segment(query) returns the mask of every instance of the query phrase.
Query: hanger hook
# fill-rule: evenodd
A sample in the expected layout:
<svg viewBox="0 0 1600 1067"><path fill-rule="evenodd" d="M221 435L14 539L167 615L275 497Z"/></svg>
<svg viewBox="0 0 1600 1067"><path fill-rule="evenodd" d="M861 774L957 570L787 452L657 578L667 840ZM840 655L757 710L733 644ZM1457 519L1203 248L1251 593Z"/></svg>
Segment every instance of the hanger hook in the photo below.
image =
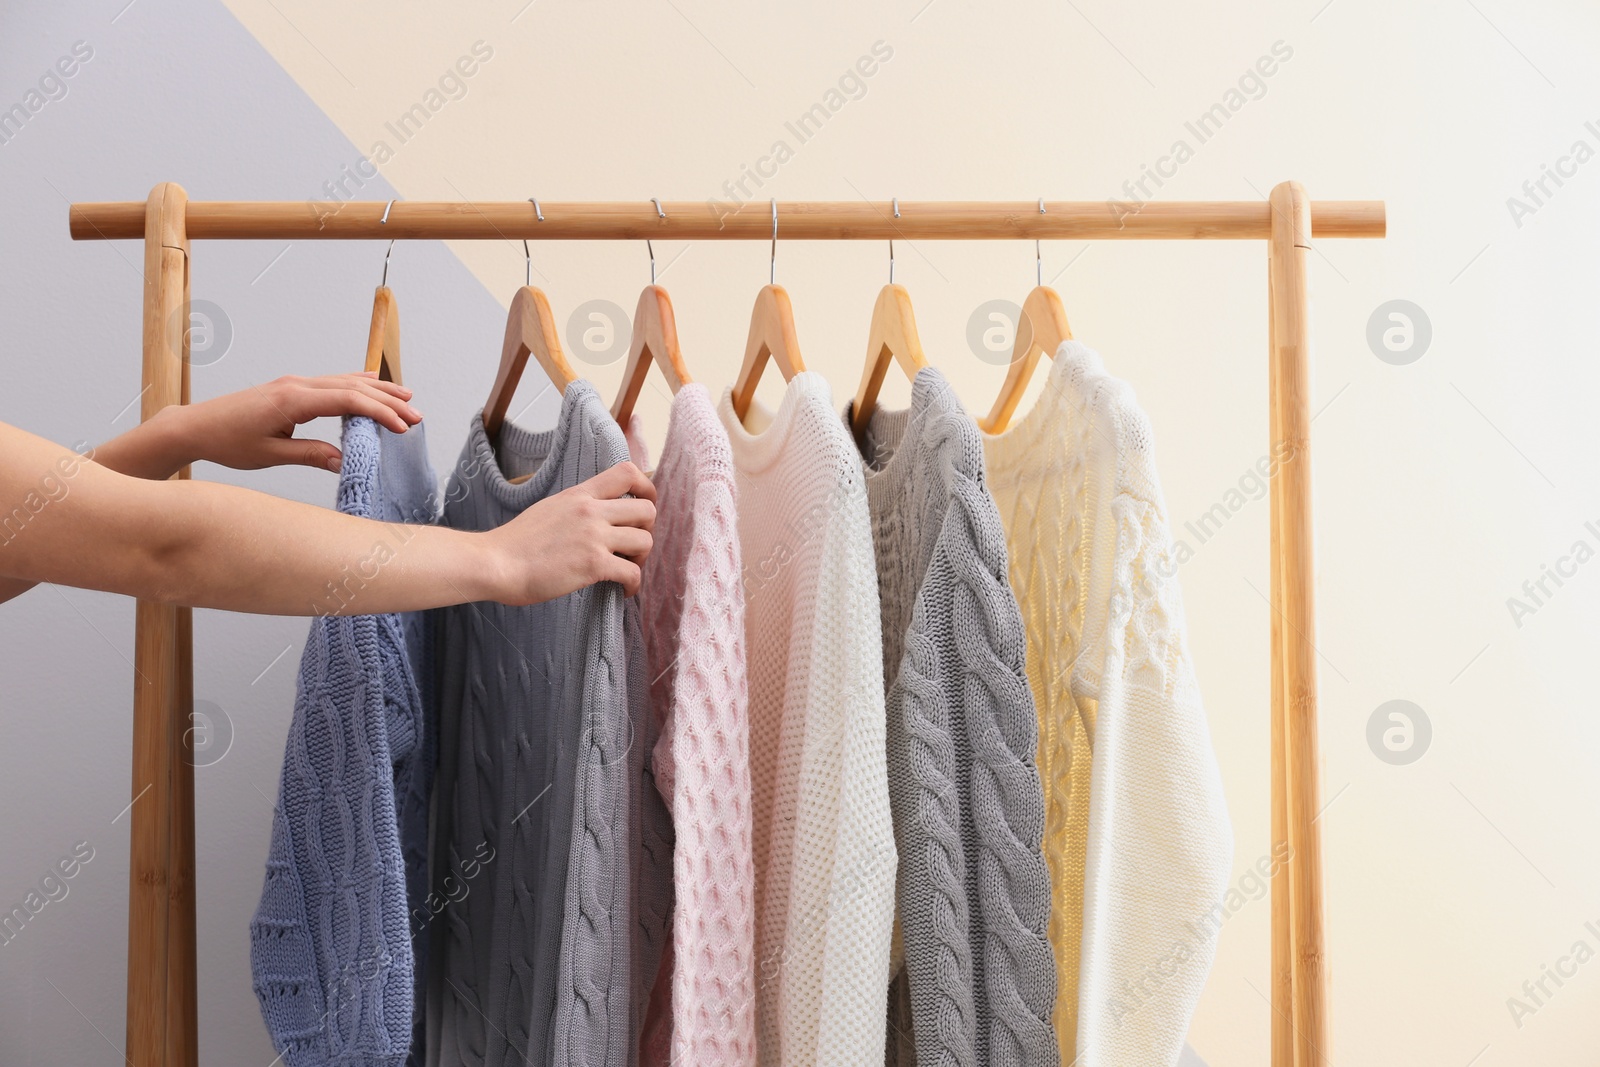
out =
<svg viewBox="0 0 1600 1067"><path fill-rule="evenodd" d="M889 284L894 284L894 270L895 264L893 238L889 238ZM893 218L897 219L900 218L900 211L898 207L898 198L892 198L892 208Z"/></svg>
<svg viewBox="0 0 1600 1067"><path fill-rule="evenodd" d="M1040 241L1036 237L1036 286L1042 286L1042 254L1040 248ZM1044 215L1046 212L1044 200L1041 196L1038 202L1038 210L1040 215Z"/></svg>
<svg viewBox="0 0 1600 1067"><path fill-rule="evenodd" d="M379 287L387 287L387 273L395 241L392 239L386 251L383 268L382 279ZM391 209L396 201L390 199L380 220L380 225L386 225Z"/></svg>
<svg viewBox="0 0 1600 1067"><path fill-rule="evenodd" d="M652 287L656 284L656 261L651 240L647 238L646 242L650 260L651 280ZM658 198L651 198L651 202L655 207L658 219L665 219L667 215L661 206Z"/></svg>
<svg viewBox="0 0 1600 1067"><path fill-rule="evenodd" d="M525 258L525 286L531 286L531 255L527 239L523 239ZM529 197L528 201L533 205L537 223L546 221L537 198Z"/></svg>
<svg viewBox="0 0 1600 1067"><path fill-rule="evenodd" d="M778 229L778 214L775 197L770 201L772 217L772 233L769 270L769 284L775 284L775 258L776 240Z"/></svg>

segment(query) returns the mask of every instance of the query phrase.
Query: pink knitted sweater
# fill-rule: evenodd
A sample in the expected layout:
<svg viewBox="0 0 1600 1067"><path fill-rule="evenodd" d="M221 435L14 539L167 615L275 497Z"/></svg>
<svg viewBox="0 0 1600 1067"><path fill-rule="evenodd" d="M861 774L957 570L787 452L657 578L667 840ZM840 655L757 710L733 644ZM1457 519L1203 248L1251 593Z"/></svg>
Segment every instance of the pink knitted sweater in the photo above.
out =
<svg viewBox="0 0 1600 1067"><path fill-rule="evenodd" d="M675 901L672 931L645 1022L641 1052L642 1066L751 1067L756 1061L754 1010L754 873L741 558L735 510L734 470L729 439L704 385L687 384L675 396L660 463L653 477L658 492L655 546L645 564L639 597L649 669L651 703L662 729L652 758L656 781L670 809L676 832L673 866ZM634 419L627 432L631 454L643 466L647 456Z"/></svg>

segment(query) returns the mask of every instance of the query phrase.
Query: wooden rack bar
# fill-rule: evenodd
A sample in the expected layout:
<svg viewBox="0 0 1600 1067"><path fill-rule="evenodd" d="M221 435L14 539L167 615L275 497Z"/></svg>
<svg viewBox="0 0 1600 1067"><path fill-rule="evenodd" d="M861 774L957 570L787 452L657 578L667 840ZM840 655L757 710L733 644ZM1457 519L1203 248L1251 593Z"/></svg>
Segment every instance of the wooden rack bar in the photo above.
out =
<svg viewBox="0 0 1600 1067"><path fill-rule="evenodd" d="M1314 583L1310 466L1309 300L1306 261L1311 238L1384 237L1387 223L1382 201L1310 201L1296 182L1275 186L1269 202L1118 203L1040 202L899 202L897 218L889 205L856 201L778 203L778 237L783 240L980 239L1254 239L1268 241L1270 455L1279 459L1271 504L1271 681L1272 855L1288 857L1272 881L1272 1067L1326 1067L1328 1028L1319 813ZM191 202L178 184L162 183L146 201L71 204L69 227L74 240L144 239L143 419L188 398L188 310L192 239L772 239L770 203L670 202L654 203L394 203L384 224L385 202ZM136 612L126 1057L130 1067L196 1067L197 1057L192 759L186 742L192 706L192 624L188 611L140 601Z"/></svg>
<svg viewBox="0 0 1600 1067"><path fill-rule="evenodd" d="M275 202L188 202L185 225L189 239L417 239L724 240L771 239L773 211L768 201L662 203L662 218L652 202L540 202L538 220L533 202L395 202L384 224L386 201L342 202L312 200ZM898 202L900 217L895 218L889 202L778 202L778 237L783 240L999 239L1268 239L1271 235L1271 208L1267 202L1047 202L1041 215L1038 202ZM68 221L75 240L142 238L145 209L143 203L74 203ZM1314 237L1383 237L1386 215L1382 201L1330 201L1310 205Z"/></svg>

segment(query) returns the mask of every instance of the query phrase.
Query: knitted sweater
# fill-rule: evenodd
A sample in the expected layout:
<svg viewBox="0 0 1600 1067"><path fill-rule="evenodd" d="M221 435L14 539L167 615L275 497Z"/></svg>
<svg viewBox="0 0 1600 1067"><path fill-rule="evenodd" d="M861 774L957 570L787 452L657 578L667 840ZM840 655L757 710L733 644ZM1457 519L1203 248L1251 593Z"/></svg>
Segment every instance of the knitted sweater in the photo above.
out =
<svg viewBox="0 0 1600 1067"><path fill-rule="evenodd" d="M982 435L940 372L928 367L916 374L909 410L873 412L863 442L882 614L890 789L899 862L898 898L916 1063L927 1065L1055 1065L1060 1055L1050 1021L1056 998L1055 964L1046 934L1050 905L1050 880L1041 848L1045 816L1040 780L1034 761L1038 722L1025 671L1026 633L1007 576L1005 533L985 485ZM906 1035L906 1019L890 1030Z"/></svg>
<svg viewBox="0 0 1600 1067"><path fill-rule="evenodd" d="M757 1027L760 1063L793 1067L881 1065L884 1057L885 987L888 980L896 855L888 793L879 608L869 520L859 454L834 410L825 378L808 371L794 377L775 416L756 405L748 416L753 433L733 415L731 393L724 393L718 410L730 437L736 471L745 608L756 895Z"/></svg>
<svg viewBox="0 0 1600 1067"><path fill-rule="evenodd" d="M520 608L482 602L445 609L438 614L440 757L435 788L430 864L438 910L432 917L433 953L428 999L428 1064L445 1066L519 1064L624 1067L635 1062L646 993L656 973L670 907L670 825L645 759L655 742L636 605L613 583L599 583L555 600ZM530 506L627 458L626 441L590 384L579 380L566 388L556 429L536 434L505 423L495 453L477 416L446 493L444 522L457 529L484 530L502 525ZM527 471L533 477L517 485L508 479Z"/></svg>
<svg viewBox="0 0 1600 1067"><path fill-rule="evenodd" d="M745 637L733 461L728 438L705 386L688 383L675 396L660 463L652 476L658 492L654 547L645 564L639 597L650 676L651 705L662 727L654 752L655 779L671 809L674 826L674 908L672 932L647 1019L642 1061L648 1067L755 1067L754 938L755 872L751 846L751 793L744 645ZM637 461L645 458L636 425L629 428L629 446Z"/></svg>
<svg viewBox="0 0 1600 1067"><path fill-rule="evenodd" d="M1005 433L985 438L991 485L1008 532L1012 583L1028 625L1027 667L1040 714L1039 764L1046 791L1046 847L1054 895L1050 932L1061 980L1055 1021L1064 1061L1090 1067L1174 1064L1216 949L1209 917L1225 890L1232 852L1231 828L1187 643L1165 506L1156 476L1151 429L1128 386L1104 374L1098 356L1084 345L1069 341L1055 354L1046 389L1034 408Z"/></svg>
<svg viewBox="0 0 1600 1067"><path fill-rule="evenodd" d="M397 1065L406 1063L421 1000L407 911L420 908L426 891L426 799L431 768L431 731L425 722L415 666L426 661L420 615L320 616L311 625L301 662L294 713L287 739L263 892L250 929L253 982L273 1044L287 1067ZM392 522L432 523L437 501L421 425L397 436L364 417L351 417L344 424L337 506L342 513ZM392 541L379 541L361 567L329 586L327 611L359 605L363 568L378 566L404 547L405 532L397 527Z"/></svg>

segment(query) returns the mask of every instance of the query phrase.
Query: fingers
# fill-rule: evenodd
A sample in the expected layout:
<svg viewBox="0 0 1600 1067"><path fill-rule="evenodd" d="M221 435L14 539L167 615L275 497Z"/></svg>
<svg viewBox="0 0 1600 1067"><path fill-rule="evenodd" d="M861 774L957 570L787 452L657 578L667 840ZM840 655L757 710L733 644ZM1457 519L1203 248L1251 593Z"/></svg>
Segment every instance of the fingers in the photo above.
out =
<svg viewBox="0 0 1600 1067"><path fill-rule="evenodd" d="M624 556L637 563L642 564L644 558L648 556L652 546L652 536L648 531L628 526L613 526L608 533L606 543L608 548L614 553Z"/></svg>
<svg viewBox="0 0 1600 1067"><path fill-rule="evenodd" d="M349 377L366 380L379 389L404 400L410 400L414 391L397 383L382 380L377 372L362 371L348 376ZM329 376L334 378L343 376Z"/></svg>
<svg viewBox="0 0 1600 1067"><path fill-rule="evenodd" d="M628 494L645 501L655 502L656 492L654 485L632 462L623 461L580 484L579 488L590 495L603 499L613 499Z"/></svg>
<svg viewBox="0 0 1600 1067"><path fill-rule="evenodd" d="M612 500L603 500L596 505L599 516L613 526L637 528L644 531L653 531L656 515L656 506L648 500L623 497Z"/></svg>
<svg viewBox="0 0 1600 1067"><path fill-rule="evenodd" d="M600 580L614 581L621 585L626 596L635 596L640 588L642 573L639 565L620 556L612 556L608 562L603 565Z"/></svg>
<svg viewBox="0 0 1600 1067"><path fill-rule="evenodd" d="M331 443L315 439L289 437L263 441L261 447L261 466L300 465L339 472L342 464L342 455L339 449Z"/></svg>
<svg viewBox="0 0 1600 1067"><path fill-rule="evenodd" d="M394 383L382 381L373 373L360 373L312 378L284 378L278 384L281 392L280 407L291 420L298 424L322 416L366 415L393 432L400 433L422 420L422 414L408 403L413 391Z"/></svg>
<svg viewBox="0 0 1600 1067"><path fill-rule="evenodd" d="M396 433L404 433L420 416L402 402L386 395L377 395L360 388L313 388L294 398L286 413L297 423L303 423L317 417L359 415L371 418L380 425ZM397 405L416 416L410 422L406 419Z"/></svg>

